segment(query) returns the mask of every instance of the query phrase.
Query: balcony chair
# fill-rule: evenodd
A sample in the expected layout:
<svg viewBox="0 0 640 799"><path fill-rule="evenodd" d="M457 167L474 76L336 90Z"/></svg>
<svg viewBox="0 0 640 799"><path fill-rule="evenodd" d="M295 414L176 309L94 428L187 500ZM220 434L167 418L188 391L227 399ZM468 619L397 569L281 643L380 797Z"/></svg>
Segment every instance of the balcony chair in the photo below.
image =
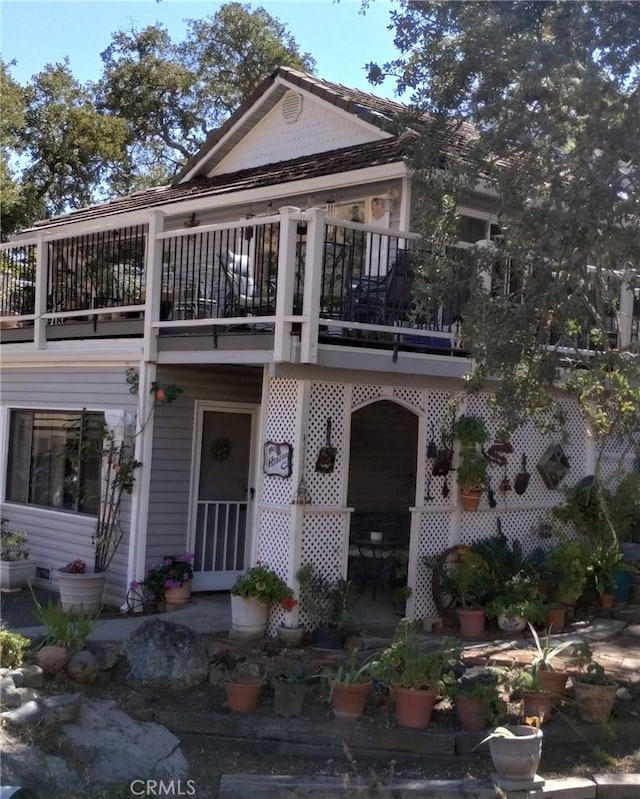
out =
<svg viewBox="0 0 640 799"><path fill-rule="evenodd" d="M228 250L226 254L220 254L220 263L227 282L224 313L225 317L274 315L276 302L276 283L269 279L266 284L256 283L253 265L249 255L238 254Z"/></svg>

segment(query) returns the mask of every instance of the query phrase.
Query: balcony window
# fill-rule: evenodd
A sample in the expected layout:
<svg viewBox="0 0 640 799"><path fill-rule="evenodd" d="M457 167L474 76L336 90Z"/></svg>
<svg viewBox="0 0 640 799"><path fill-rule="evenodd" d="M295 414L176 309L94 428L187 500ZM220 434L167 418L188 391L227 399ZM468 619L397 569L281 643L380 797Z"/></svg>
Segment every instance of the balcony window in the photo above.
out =
<svg viewBox="0 0 640 799"><path fill-rule="evenodd" d="M101 413L34 410L16 410L11 413L7 478L7 501L91 515L97 514L99 500L101 455L105 416Z"/></svg>

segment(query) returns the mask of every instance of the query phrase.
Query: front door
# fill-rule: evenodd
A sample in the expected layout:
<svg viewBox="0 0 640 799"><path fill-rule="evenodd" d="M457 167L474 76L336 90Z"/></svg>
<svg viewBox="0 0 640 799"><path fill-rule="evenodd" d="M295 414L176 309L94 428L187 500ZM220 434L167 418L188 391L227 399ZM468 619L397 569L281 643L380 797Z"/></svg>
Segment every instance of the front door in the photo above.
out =
<svg viewBox="0 0 640 799"><path fill-rule="evenodd" d="M250 552L250 536L254 490L252 479L252 445L256 411L255 406L246 406L202 404L197 407L197 419L193 489L194 498L191 515L190 533L191 549L194 553L194 590L224 590L230 588L238 575L244 568Z"/></svg>

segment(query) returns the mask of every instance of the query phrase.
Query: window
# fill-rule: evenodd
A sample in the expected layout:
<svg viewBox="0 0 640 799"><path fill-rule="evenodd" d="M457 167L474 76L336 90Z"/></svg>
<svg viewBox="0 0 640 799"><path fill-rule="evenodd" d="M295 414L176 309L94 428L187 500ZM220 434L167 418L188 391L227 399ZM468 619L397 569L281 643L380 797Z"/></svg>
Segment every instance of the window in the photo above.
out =
<svg viewBox="0 0 640 799"><path fill-rule="evenodd" d="M101 457L105 421L103 413L18 410L11 413L7 483L7 501L93 515L97 515L99 500Z"/></svg>

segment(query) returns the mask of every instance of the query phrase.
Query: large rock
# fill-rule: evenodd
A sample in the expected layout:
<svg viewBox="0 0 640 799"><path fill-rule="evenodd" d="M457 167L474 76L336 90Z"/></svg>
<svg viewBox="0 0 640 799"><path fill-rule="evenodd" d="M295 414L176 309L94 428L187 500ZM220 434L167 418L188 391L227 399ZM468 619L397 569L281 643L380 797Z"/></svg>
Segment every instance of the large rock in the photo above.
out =
<svg viewBox="0 0 640 799"><path fill-rule="evenodd" d="M97 660L91 652L84 650L73 655L69 660L67 667L67 672L72 679L81 683L92 683L97 679L100 668Z"/></svg>
<svg viewBox="0 0 640 799"><path fill-rule="evenodd" d="M64 647L56 646L43 646L36 654L36 664L42 668L44 674L51 675L61 672L66 666L69 659L69 653Z"/></svg>
<svg viewBox="0 0 640 799"><path fill-rule="evenodd" d="M115 702L97 701L84 702L78 724L66 725L62 731L66 744L76 759L83 762L87 771L91 776L92 784L104 784L150 777L178 780L188 776L188 764L179 747L181 741L164 727L151 722L139 723L115 707Z"/></svg>
<svg viewBox="0 0 640 799"><path fill-rule="evenodd" d="M0 728L0 749L2 753L0 784L7 786L11 785L24 787L30 791L30 796L41 797L65 797L76 796L83 789L84 781L66 763L61 757L46 754L32 743L27 743L14 737L7 729Z"/></svg>
<svg viewBox="0 0 640 799"><path fill-rule="evenodd" d="M124 644L124 649L129 667L129 680L144 686L177 690L185 690L200 684L207 678L209 667L208 653L203 639L186 626L157 619L150 619L133 632Z"/></svg>

